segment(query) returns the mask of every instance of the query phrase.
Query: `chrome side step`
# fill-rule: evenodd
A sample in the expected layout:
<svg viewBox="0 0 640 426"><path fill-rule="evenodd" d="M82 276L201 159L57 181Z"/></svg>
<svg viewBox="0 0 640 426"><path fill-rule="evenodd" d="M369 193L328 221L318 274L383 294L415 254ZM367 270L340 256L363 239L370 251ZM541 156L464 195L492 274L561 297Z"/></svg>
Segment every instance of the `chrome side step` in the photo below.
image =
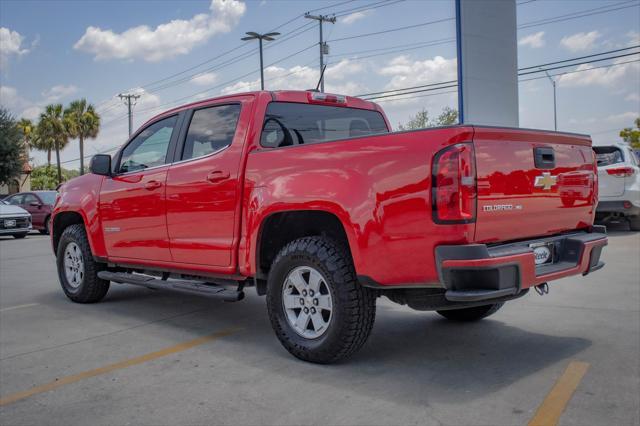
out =
<svg viewBox="0 0 640 426"><path fill-rule="evenodd" d="M173 279L164 280L145 275L120 272L100 271L97 275L102 279L117 283L131 284L159 290L169 290L188 294L220 299L230 302L241 301L244 297L244 293L239 286L238 290L231 289L215 284L196 281Z"/></svg>

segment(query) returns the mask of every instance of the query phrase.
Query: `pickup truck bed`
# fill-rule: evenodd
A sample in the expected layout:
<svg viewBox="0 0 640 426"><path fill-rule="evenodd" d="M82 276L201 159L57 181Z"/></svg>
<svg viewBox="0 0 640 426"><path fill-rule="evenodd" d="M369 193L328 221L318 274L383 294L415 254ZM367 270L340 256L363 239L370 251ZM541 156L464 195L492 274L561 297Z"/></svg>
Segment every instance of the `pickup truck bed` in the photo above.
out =
<svg viewBox="0 0 640 426"><path fill-rule="evenodd" d="M109 281L170 289L238 301L245 286L255 286L259 294L266 294L272 325L283 345L296 357L315 362L334 362L355 352L367 339L375 314L375 298L381 295L420 310L436 310L451 319L474 320L493 314L504 301L523 296L531 288L568 275L589 273L602 267L600 252L607 240L602 228L592 226L597 200L597 173L589 137L583 135L465 125L390 133L388 121L377 105L354 98L311 92L258 92L213 99L167 111L145 124L115 156L95 156L89 174L73 180L63 186L54 210L52 240L63 290L75 302L94 302L105 296Z"/></svg>

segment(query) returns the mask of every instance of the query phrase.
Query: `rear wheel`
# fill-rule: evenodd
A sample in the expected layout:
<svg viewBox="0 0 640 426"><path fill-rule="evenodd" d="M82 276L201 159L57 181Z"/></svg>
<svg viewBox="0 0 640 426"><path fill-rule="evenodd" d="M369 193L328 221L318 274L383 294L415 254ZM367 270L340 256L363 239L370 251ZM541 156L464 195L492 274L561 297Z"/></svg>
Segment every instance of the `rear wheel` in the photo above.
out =
<svg viewBox="0 0 640 426"><path fill-rule="evenodd" d="M629 226L632 231L640 231L640 215L636 215L638 216L632 216L628 217Z"/></svg>
<svg viewBox="0 0 640 426"><path fill-rule="evenodd" d="M356 279L351 259L344 249L332 241L322 237L306 237L291 242L282 249L274 261L268 278L267 306L273 328L279 340L290 353L302 360L325 364L336 362L348 357L357 351L367 340L375 319L375 295L371 290L360 285Z"/></svg>
<svg viewBox="0 0 640 426"><path fill-rule="evenodd" d="M467 308L444 310L437 311L437 313L450 320L465 322L470 322L479 320L487 317L495 313L502 307L504 303L493 304L480 306Z"/></svg>
<svg viewBox="0 0 640 426"><path fill-rule="evenodd" d="M67 227L61 235L57 250L57 266L60 283L67 297L76 303L92 303L100 301L106 294L109 288L109 281L98 278L97 273L104 268L103 264L94 261L83 225L78 223Z"/></svg>

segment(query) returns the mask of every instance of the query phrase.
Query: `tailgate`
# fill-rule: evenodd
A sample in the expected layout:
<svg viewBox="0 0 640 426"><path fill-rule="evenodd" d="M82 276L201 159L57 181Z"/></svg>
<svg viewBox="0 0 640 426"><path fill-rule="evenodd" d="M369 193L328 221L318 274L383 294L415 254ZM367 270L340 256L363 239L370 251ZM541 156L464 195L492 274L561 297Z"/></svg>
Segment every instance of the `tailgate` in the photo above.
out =
<svg viewBox="0 0 640 426"><path fill-rule="evenodd" d="M530 130L474 127L474 144L476 159L478 193L477 216L475 241L485 243L514 240L559 233L565 231L589 227L592 223L594 211L596 172L589 136Z"/></svg>

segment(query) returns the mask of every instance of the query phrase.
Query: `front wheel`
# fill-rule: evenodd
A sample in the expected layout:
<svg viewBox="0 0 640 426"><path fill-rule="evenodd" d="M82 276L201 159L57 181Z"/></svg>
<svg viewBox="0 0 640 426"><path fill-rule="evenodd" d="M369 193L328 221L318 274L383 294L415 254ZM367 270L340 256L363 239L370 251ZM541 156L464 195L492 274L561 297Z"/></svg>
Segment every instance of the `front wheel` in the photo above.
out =
<svg viewBox="0 0 640 426"><path fill-rule="evenodd" d="M293 355L302 360L324 364L340 361L355 353L366 341L372 329L375 317L375 293L357 283L351 258L344 249L331 240L321 237L305 237L287 244L277 256L272 265L268 280L267 293L267 307L272 326L282 345Z"/></svg>
<svg viewBox="0 0 640 426"><path fill-rule="evenodd" d="M56 259L59 278L62 288L67 297L76 303L92 303L100 301L106 294L109 288L109 281L100 279L97 275L104 265L94 261L86 235L83 224L74 224L66 228L62 234L58 245Z"/></svg>
<svg viewBox="0 0 640 426"><path fill-rule="evenodd" d="M22 233L18 234L13 234L13 237L16 239L22 239L26 237L27 235L27 233Z"/></svg>
<svg viewBox="0 0 640 426"><path fill-rule="evenodd" d="M636 215L638 216L632 216L628 217L629 226L632 231L640 231L640 215Z"/></svg>
<svg viewBox="0 0 640 426"><path fill-rule="evenodd" d="M470 322L479 320L487 317L495 313L502 307L504 303L496 303L492 304L467 308L443 310L437 311L437 313L450 320L465 322Z"/></svg>
<svg viewBox="0 0 640 426"><path fill-rule="evenodd" d="M48 235L49 233L49 223L50 219L48 216L45 220L44 225L44 229L39 230L40 234L44 235Z"/></svg>

